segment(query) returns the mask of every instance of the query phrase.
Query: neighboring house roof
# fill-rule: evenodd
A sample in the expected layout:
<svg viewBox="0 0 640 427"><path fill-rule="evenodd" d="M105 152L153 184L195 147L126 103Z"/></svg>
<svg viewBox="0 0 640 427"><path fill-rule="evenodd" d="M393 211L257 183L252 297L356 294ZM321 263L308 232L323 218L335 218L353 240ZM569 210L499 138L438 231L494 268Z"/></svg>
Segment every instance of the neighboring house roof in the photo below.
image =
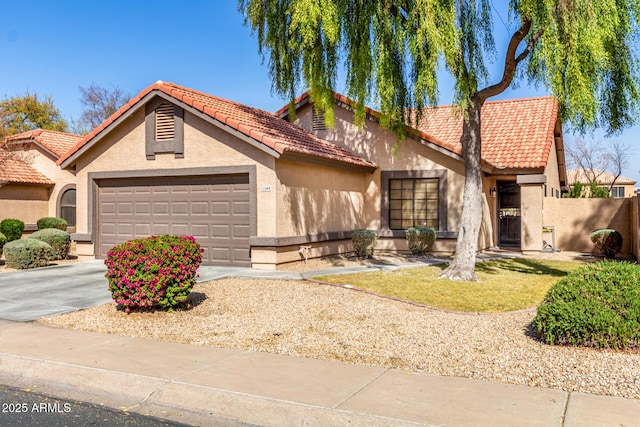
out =
<svg viewBox="0 0 640 427"><path fill-rule="evenodd" d="M0 183L14 183L29 184L50 185L54 185L54 182L28 164L20 160L8 158L0 161Z"/></svg>
<svg viewBox="0 0 640 427"><path fill-rule="evenodd" d="M66 167L82 152L83 148L90 146L93 140L98 137L128 112L143 105L156 94L165 94L179 105L190 107L210 118L229 127L248 138L257 145L268 148L270 153L285 158L313 157L351 165L373 171L377 166L373 163L280 119L271 113L210 95L171 83L159 81L143 90L104 122L87 135L58 160L58 164Z"/></svg>
<svg viewBox="0 0 640 427"><path fill-rule="evenodd" d="M9 136L5 139L6 144L19 143L24 143L33 142L48 151L57 159L63 155L83 138L83 136L74 134L56 131L39 129L29 131Z"/></svg>
<svg viewBox="0 0 640 427"><path fill-rule="evenodd" d="M482 111L482 160L497 169L538 169L546 167L554 138L558 109L557 101L551 97L536 97L523 99L492 101L485 102ZM462 154L460 139L462 132L462 119L461 112L457 113L454 105L424 108L422 117L414 129L409 127L405 128L409 134L448 151L458 156ZM336 101L350 107L354 107L356 102L336 93ZM309 92L298 97L294 102L297 109L309 101ZM366 107L366 114L378 119L382 113ZM284 119L288 114L288 105L274 113ZM556 147L560 152L564 147ZM558 159L561 164L565 159Z"/></svg>
<svg viewBox="0 0 640 427"><path fill-rule="evenodd" d="M577 182L584 184L588 184L591 182L591 178L595 176L598 184L609 185L613 183L615 178L615 184L626 185L635 185L636 181L632 179L620 176L616 179L615 175L598 169L588 169L586 173L581 169L577 170L567 170L567 185L572 186Z"/></svg>

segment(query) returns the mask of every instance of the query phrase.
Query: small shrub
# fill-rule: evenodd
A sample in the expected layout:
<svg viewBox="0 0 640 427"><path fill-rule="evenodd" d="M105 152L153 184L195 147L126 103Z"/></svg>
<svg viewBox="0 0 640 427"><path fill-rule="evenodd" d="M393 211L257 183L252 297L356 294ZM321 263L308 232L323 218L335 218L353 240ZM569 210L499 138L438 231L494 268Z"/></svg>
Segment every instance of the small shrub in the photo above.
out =
<svg viewBox="0 0 640 427"><path fill-rule="evenodd" d="M165 308L170 310L185 303L190 292L195 283L196 273L201 261L201 248L192 236L183 236L163 235L127 241L113 248L108 252L105 261L108 270L106 274L113 300L124 308L128 314L132 308Z"/></svg>
<svg viewBox="0 0 640 427"><path fill-rule="evenodd" d="M39 219L36 223L38 230L48 229L52 228L53 229L58 229L66 232L68 224L66 220L62 218L54 217L44 217Z"/></svg>
<svg viewBox="0 0 640 427"><path fill-rule="evenodd" d="M427 227L410 227L406 233L406 237L411 254L416 255L423 255L426 253L431 252L437 236L436 232L434 229Z"/></svg>
<svg viewBox="0 0 640 427"><path fill-rule="evenodd" d="M370 258L373 254L373 246L377 240L378 236L374 231L368 230L355 230L352 235L352 242L354 247L355 255L361 258Z"/></svg>
<svg viewBox="0 0 640 427"><path fill-rule="evenodd" d="M61 260L66 259L69 253L71 244L70 234L59 229L53 228L43 229L35 232L28 237L31 239L36 239L44 242L50 245L52 248L51 260Z"/></svg>
<svg viewBox="0 0 640 427"><path fill-rule="evenodd" d="M603 251L607 258L615 258L616 253L621 252L623 241L622 235L618 231L611 229L599 229L592 232L590 235L591 240L599 250Z"/></svg>
<svg viewBox="0 0 640 427"><path fill-rule="evenodd" d="M0 232L4 234L8 242L20 239L22 236L24 229L24 222L17 219L8 218L0 221Z"/></svg>
<svg viewBox="0 0 640 427"><path fill-rule="evenodd" d="M539 307L533 323L541 338L549 344L571 345L602 348L640 348L640 266L624 262L603 261L582 267L571 272L552 287Z"/></svg>
<svg viewBox="0 0 640 427"><path fill-rule="evenodd" d="M4 247L6 265L11 268L22 269L34 268L48 266L52 250L50 245L42 241L35 239L21 239L8 242Z"/></svg>
<svg viewBox="0 0 640 427"><path fill-rule="evenodd" d="M2 256L3 250L4 245L7 243L7 239L5 235L1 233L0 234L0 257Z"/></svg>

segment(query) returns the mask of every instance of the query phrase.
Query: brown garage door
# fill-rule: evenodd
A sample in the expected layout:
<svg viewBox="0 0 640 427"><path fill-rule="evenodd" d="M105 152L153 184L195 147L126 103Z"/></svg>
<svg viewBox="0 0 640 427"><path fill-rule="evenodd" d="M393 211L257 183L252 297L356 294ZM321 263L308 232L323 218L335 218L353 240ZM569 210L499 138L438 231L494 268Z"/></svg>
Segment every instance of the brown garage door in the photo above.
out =
<svg viewBox="0 0 640 427"><path fill-rule="evenodd" d="M249 175L217 175L212 176L118 179L107 179L98 181L98 214L99 234L98 241L101 257L105 257L108 249L129 239L162 234L193 235L204 250L202 263L206 265L233 265L250 266L249 249L250 219L249 202Z"/></svg>

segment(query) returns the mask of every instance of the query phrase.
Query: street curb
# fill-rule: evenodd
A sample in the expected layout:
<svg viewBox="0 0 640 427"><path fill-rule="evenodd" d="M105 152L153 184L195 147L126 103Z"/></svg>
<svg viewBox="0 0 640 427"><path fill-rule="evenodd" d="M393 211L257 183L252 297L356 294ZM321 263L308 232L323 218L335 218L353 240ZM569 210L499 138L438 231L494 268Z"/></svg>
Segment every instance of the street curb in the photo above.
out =
<svg viewBox="0 0 640 427"><path fill-rule="evenodd" d="M385 427L400 426L414 427L429 425L394 418L390 418L341 409L324 407L185 383L177 379L167 379L113 371L79 365L0 353L0 383L59 398L77 400L118 409L194 425L236 426L241 425L271 426L276 427L286 425L337 425Z"/></svg>

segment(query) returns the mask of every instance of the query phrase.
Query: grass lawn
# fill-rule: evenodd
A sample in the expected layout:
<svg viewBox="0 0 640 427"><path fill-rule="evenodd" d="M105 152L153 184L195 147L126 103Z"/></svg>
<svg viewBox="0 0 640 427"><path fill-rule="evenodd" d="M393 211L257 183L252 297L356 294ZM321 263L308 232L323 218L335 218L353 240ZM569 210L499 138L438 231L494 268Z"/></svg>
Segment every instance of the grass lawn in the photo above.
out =
<svg viewBox="0 0 640 427"><path fill-rule="evenodd" d="M348 285L386 295L445 309L475 312L504 312L534 307L540 303L552 285L569 272L584 263L576 261L560 261L517 258L476 263L477 282L454 281L438 278L438 275L446 266L422 267L380 272L371 272L315 277L315 279L327 282Z"/></svg>

